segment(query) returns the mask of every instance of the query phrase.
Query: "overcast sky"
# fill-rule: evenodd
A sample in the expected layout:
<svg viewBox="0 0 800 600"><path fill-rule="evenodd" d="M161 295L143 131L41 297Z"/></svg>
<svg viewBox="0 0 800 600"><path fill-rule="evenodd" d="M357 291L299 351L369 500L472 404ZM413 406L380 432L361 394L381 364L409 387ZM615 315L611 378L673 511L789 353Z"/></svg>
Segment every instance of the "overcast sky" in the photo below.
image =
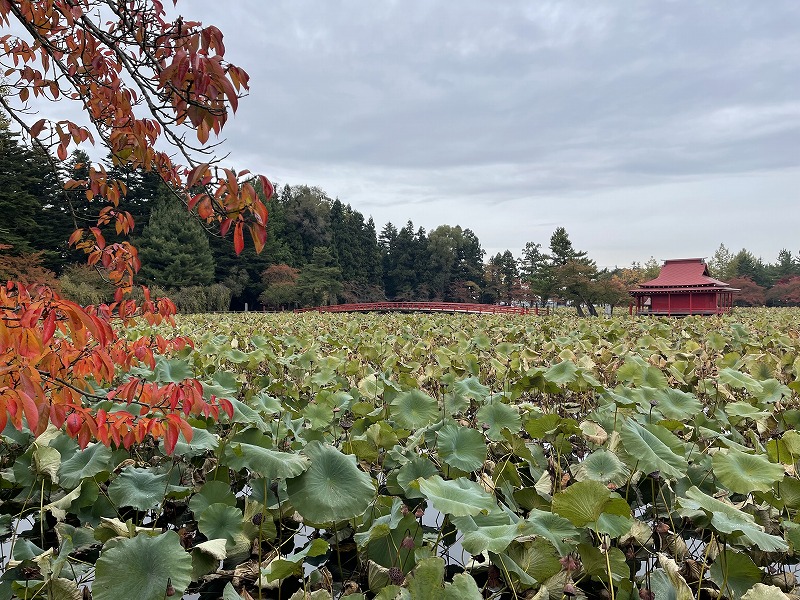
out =
<svg viewBox="0 0 800 600"><path fill-rule="evenodd" d="M744 247L771 262L783 246L800 252L800 5L797 0L642 1L604 0L458 0L180 0L177 9L187 19L217 25L225 33L226 57L251 73L251 93L225 131L230 165L264 174L277 183L316 185L374 220L379 230L389 220L399 227L409 220L429 230L443 223L473 229L489 255L508 248L517 256L528 240L548 245L550 235L557 226L565 226L576 248L584 250L602 266L627 266L633 261L712 255L721 242L734 251Z"/></svg>

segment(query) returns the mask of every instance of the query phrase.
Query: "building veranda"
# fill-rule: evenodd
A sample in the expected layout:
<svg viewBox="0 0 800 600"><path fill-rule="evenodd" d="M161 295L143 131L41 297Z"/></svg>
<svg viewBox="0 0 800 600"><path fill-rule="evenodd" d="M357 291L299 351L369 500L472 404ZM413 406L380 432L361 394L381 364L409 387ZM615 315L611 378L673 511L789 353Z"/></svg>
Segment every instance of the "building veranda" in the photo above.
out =
<svg viewBox="0 0 800 600"><path fill-rule="evenodd" d="M710 276L707 265L702 258L687 258L666 260L658 276L654 279L642 283L629 291L633 299L630 310L638 314L662 315L671 316L723 314L732 311L734 294L739 290L724 282Z"/></svg>

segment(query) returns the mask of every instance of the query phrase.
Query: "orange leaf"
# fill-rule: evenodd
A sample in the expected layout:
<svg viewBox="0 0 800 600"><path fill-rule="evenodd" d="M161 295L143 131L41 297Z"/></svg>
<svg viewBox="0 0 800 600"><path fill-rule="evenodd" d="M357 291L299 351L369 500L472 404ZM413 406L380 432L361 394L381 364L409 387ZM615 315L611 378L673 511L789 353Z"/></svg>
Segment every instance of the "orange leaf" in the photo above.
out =
<svg viewBox="0 0 800 600"><path fill-rule="evenodd" d="M179 429L177 425L171 422L166 424L166 429L164 435L165 451L167 455L171 455L174 450L178 440Z"/></svg>
<svg viewBox="0 0 800 600"><path fill-rule="evenodd" d="M38 408L32 398L28 394L21 390L17 390L17 392L21 401L24 413L28 426L31 431L36 431L39 420L39 413Z"/></svg>
<svg viewBox="0 0 800 600"><path fill-rule="evenodd" d="M239 221L236 225L234 229L234 248L237 255L240 255L244 248L243 227L243 222Z"/></svg>

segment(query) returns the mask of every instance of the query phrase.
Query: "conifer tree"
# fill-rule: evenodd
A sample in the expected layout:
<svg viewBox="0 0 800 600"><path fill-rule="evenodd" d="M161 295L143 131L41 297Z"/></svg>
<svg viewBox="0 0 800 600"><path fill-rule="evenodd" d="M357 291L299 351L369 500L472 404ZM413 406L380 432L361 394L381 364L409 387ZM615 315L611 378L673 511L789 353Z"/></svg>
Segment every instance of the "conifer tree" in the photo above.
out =
<svg viewBox="0 0 800 600"><path fill-rule="evenodd" d="M205 233L201 225L176 201L164 193L160 193L158 203L141 235L136 241L142 266L138 280L145 285L157 285L166 289L209 284L214 280L214 258Z"/></svg>

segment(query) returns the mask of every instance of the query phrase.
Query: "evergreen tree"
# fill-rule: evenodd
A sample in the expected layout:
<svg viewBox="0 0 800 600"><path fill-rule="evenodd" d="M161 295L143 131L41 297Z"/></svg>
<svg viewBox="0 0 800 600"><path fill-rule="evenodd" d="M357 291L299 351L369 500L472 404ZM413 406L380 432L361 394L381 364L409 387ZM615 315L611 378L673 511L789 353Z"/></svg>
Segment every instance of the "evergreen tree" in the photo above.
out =
<svg viewBox="0 0 800 600"><path fill-rule="evenodd" d="M365 258L364 267L367 278L367 283L372 286L382 286L382 256L377 236L375 224L373 218L370 216L362 232L362 243L365 254Z"/></svg>
<svg viewBox="0 0 800 600"><path fill-rule="evenodd" d="M745 249L741 249L731 260L731 271L735 277L745 277L753 281L763 287L769 285L769 279L766 268L760 258L756 258L753 254Z"/></svg>
<svg viewBox="0 0 800 600"><path fill-rule="evenodd" d="M576 251L564 227L558 227L551 236L550 243L550 259L553 265L557 266L561 266L572 260L576 260L580 261L586 259L587 253L582 251Z"/></svg>
<svg viewBox="0 0 800 600"><path fill-rule="evenodd" d="M33 153L18 142L17 135L9 131L7 121L0 117L0 213L3 217L0 226L0 244L11 246L9 250L12 254L28 253L40 248L36 241L41 229L38 218L41 212L42 206L40 199L35 195L34 190L41 182L43 176L36 163Z"/></svg>
<svg viewBox="0 0 800 600"><path fill-rule="evenodd" d="M139 276L141 282L147 285L157 285L166 289L170 289L198 285L207 285L213 282L215 269L214 258L205 232L197 220L176 200L164 190L160 192L156 207L152 212L149 222L135 243L138 248L142 266Z"/></svg>
<svg viewBox="0 0 800 600"><path fill-rule="evenodd" d="M387 297L392 299L396 296L397 290L397 286L393 277L396 261L396 244L399 233L396 227L390 222L384 226L378 239L378 244L381 254L383 287Z"/></svg>
<svg viewBox="0 0 800 600"><path fill-rule="evenodd" d="M557 283L553 266L548 256L541 251L541 243L528 242L523 250L519 265L520 276L532 297L531 300L545 305L554 295L557 288Z"/></svg>
<svg viewBox="0 0 800 600"><path fill-rule="evenodd" d="M335 304L342 289L341 276L341 270L337 264L331 249L326 247L319 247L314 249L312 260L301 269L297 282L297 291L304 304L313 306Z"/></svg>

